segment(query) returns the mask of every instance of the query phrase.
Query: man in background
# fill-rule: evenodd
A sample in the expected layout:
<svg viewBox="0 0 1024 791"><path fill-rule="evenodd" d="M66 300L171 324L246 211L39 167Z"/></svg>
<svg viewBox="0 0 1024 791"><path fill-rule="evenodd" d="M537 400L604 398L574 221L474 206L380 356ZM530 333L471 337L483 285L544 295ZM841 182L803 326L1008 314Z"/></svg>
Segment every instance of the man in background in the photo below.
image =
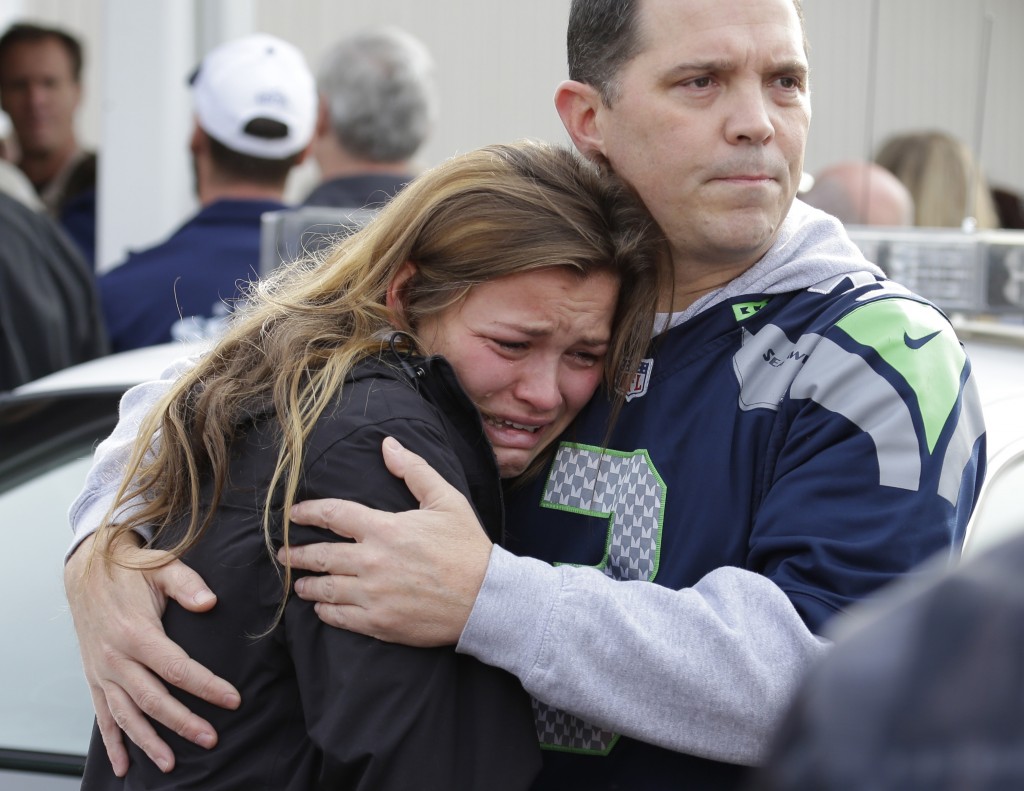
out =
<svg viewBox="0 0 1024 791"><path fill-rule="evenodd" d="M0 391L8 390L52 372L106 354L107 343L92 273L85 262L54 221L42 212L34 210L0 189L0 350Z"/></svg>
<svg viewBox="0 0 1024 791"><path fill-rule="evenodd" d="M215 334L245 283L255 279L258 271L261 215L284 208L283 193L288 173L307 155L314 131L317 99L313 77L299 51L290 44L267 34L256 34L222 45L206 56L191 81L195 118L190 144L201 210L161 245L129 255L125 262L100 278L98 286L114 351Z"/></svg>
<svg viewBox="0 0 1024 791"><path fill-rule="evenodd" d="M433 61L423 42L393 27L365 31L339 41L326 55L316 80L321 97L313 153L322 174L322 183L306 198L305 205L363 208L378 205L390 198L415 175L412 160L432 130L437 114L437 101L433 75Z"/></svg>
<svg viewBox="0 0 1024 791"><path fill-rule="evenodd" d="M96 194L96 154L83 149L77 140L74 127L75 114L81 101L82 46L76 38L63 30L19 23L11 26L0 38L0 107L11 119L19 153L16 163L32 183L52 216L62 224L91 266L95 257Z"/></svg>
<svg viewBox="0 0 1024 791"><path fill-rule="evenodd" d="M912 226L914 222L914 201L908 189L888 170L872 162L850 161L833 164L823 169L815 178L812 188L799 196L805 202L834 216L846 225L897 226Z"/></svg>

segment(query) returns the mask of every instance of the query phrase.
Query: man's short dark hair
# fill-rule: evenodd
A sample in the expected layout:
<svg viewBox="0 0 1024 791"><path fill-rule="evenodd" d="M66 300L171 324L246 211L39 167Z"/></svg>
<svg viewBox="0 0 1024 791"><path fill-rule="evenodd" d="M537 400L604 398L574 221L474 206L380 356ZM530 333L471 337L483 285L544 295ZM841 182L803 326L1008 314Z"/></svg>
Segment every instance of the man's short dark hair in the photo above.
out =
<svg viewBox="0 0 1024 791"><path fill-rule="evenodd" d="M10 48L17 44L28 43L38 43L50 39L56 41L64 47L67 52L71 62L71 69L73 78L76 83L80 82L83 63L83 47L78 39L62 29L47 27L29 23L15 23L8 28L0 38L0 67ZM4 76L0 72L0 79Z"/></svg>
<svg viewBox="0 0 1024 791"><path fill-rule="evenodd" d="M618 86L617 78L623 66L639 53L642 45L638 23L640 0L572 0L567 31L568 72L571 79L597 88L604 103L609 106L617 98ZM804 24L801 0L793 0L803 32ZM803 45L807 49L806 37Z"/></svg>
<svg viewBox="0 0 1024 791"><path fill-rule="evenodd" d="M210 142L210 155L217 168L227 175L242 180L268 186L279 186L283 185L290 171L299 161L301 152L283 159L267 159L241 153L227 147L208 135Z"/></svg>
<svg viewBox="0 0 1024 791"><path fill-rule="evenodd" d="M617 95L616 79L620 69L638 53L640 45L637 21L640 0L572 0L567 31L568 74L570 79L596 87L606 105L610 105Z"/></svg>

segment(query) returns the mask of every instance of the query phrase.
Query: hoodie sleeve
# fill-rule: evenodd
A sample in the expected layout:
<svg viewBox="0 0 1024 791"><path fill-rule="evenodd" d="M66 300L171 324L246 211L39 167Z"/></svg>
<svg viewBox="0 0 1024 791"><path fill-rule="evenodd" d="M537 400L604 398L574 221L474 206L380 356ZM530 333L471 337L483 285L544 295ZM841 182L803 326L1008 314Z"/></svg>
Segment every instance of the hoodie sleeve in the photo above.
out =
<svg viewBox="0 0 1024 791"><path fill-rule="evenodd" d="M159 379L140 384L128 390L120 401L118 422L112 433L97 446L93 461L82 490L69 509L69 520L74 537L64 560L69 559L81 542L98 528L112 508L142 421L152 408L169 389L175 380L196 364L198 356L179 359L165 370ZM122 518L131 514L131 505L127 504L117 515Z"/></svg>
<svg viewBox="0 0 1024 791"><path fill-rule="evenodd" d="M733 567L716 569L691 588L674 590L650 583L615 581L594 568L560 566L513 555L495 546L480 594L457 649L515 674L535 698L593 724L664 748L731 763L756 764L767 751L767 738L783 715L806 669L825 653L829 643L810 632L784 593L766 577Z"/></svg>

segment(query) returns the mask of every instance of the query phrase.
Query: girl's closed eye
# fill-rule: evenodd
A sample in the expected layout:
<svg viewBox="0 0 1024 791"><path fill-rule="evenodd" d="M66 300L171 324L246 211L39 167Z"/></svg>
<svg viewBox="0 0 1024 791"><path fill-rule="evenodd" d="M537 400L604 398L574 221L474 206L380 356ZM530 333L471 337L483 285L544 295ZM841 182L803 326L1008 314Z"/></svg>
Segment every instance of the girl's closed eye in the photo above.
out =
<svg viewBox="0 0 1024 791"><path fill-rule="evenodd" d="M510 351L522 351L528 348L528 342L518 341L504 340L495 338L491 341L503 349Z"/></svg>
<svg viewBox="0 0 1024 791"><path fill-rule="evenodd" d="M599 353L590 351L578 350L569 352L570 357L579 365L588 367L598 365L602 363L605 357L603 352Z"/></svg>

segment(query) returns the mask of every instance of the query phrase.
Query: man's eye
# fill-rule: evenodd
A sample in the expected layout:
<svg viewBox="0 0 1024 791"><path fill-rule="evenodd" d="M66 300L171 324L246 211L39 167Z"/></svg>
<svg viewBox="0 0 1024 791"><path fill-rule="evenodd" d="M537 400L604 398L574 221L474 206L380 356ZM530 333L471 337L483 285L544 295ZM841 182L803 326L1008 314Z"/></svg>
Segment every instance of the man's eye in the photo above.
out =
<svg viewBox="0 0 1024 791"><path fill-rule="evenodd" d="M493 342L501 348L512 351L519 351L527 348L527 344L524 342L506 341L498 339L493 339Z"/></svg>

